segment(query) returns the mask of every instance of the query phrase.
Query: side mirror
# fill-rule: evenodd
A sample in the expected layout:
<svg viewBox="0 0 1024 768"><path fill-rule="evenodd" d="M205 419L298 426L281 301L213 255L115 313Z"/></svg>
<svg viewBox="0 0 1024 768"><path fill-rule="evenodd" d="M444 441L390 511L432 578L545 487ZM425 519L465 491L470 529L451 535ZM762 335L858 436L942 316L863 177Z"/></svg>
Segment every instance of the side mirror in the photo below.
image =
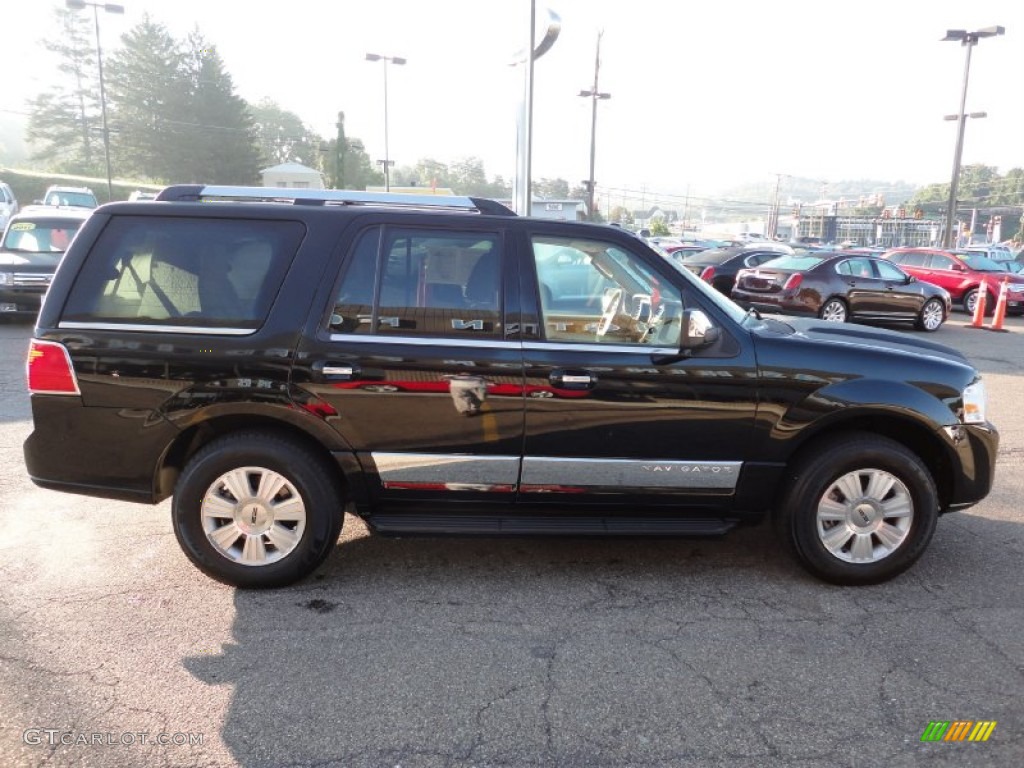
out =
<svg viewBox="0 0 1024 768"><path fill-rule="evenodd" d="M721 331L718 327L714 325L705 313L699 309L688 309L683 312L680 345L682 350L691 350L710 345L719 339Z"/></svg>
<svg viewBox="0 0 1024 768"><path fill-rule="evenodd" d="M907 274L904 281L905 284L909 284L915 281L916 279L913 275Z"/></svg>

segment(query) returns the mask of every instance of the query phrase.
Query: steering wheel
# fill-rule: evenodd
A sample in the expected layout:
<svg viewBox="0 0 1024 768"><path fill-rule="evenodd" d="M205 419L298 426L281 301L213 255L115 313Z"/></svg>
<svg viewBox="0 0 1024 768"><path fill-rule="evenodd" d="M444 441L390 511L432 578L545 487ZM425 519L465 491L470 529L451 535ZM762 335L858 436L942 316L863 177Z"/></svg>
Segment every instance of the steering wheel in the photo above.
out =
<svg viewBox="0 0 1024 768"><path fill-rule="evenodd" d="M599 321L596 333L597 337L601 338L607 333L618 310L623 294L623 290L617 287L615 288L606 289L602 298L602 315Z"/></svg>

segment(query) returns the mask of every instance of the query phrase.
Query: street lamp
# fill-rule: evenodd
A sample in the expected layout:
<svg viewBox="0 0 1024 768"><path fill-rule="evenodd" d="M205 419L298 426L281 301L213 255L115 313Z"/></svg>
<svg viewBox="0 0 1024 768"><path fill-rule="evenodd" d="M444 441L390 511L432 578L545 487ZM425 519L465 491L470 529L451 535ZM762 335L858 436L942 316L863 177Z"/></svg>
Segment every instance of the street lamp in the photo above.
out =
<svg viewBox="0 0 1024 768"><path fill-rule="evenodd" d="M600 59L600 45L603 31L598 33L595 61L593 89L589 90L581 90L578 96L592 98L592 117L590 151L590 160L589 179L586 183L588 199L587 203L589 220L594 221L595 177L596 127L597 104L599 100L605 100L612 98L610 94L600 92L598 86Z"/></svg>
<svg viewBox="0 0 1024 768"><path fill-rule="evenodd" d="M385 190L390 192L390 166L393 164L389 157L388 126L388 100L387 77L387 64L390 62L395 65L405 65L407 60L405 58L394 56L387 56L371 53L366 53L365 58L369 61L383 61L384 81L384 122L385 156L383 161L385 181Z"/></svg>
<svg viewBox="0 0 1024 768"><path fill-rule="evenodd" d="M84 10L86 6L92 6L94 14L98 68L102 121L104 151L108 194L108 202L113 199L112 188L112 177L109 142L109 134L106 105L99 20L98 9L102 8L106 13L124 14L124 6L119 4L91 2L87 0L66 0L66 7L72 10Z"/></svg>
<svg viewBox="0 0 1024 768"><path fill-rule="evenodd" d="M997 36L1005 33L1005 28L1001 26L991 26L972 32L961 30L948 30L945 37L940 41L960 41L966 52L960 107L959 112L951 117L958 121L958 126L950 193L947 210L944 245L948 250L954 246L954 222L966 119L968 115L965 110L971 55L971 51L981 38ZM978 113L980 117L984 113Z"/></svg>

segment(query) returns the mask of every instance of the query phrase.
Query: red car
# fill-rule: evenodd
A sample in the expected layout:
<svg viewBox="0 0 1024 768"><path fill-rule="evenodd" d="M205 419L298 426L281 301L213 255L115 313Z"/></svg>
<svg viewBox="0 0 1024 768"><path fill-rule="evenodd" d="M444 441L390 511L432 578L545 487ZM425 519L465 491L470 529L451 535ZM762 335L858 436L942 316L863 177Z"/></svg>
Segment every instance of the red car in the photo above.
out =
<svg viewBox="0 0 1024 768"><path fill-rule="evenodd" d="M939 249L910 247L896 249L886 252L883 257L896 264L906 272L922 280L945 288L950 294L953 301L961 304L965 312L973 314L981 287L986 290L986 312L991 314L994 310L1003 279L1009 277L1007 312L1013 314L1024 314L1024 276L1009 273L998 263L981 254L949 251Z"/></svg>

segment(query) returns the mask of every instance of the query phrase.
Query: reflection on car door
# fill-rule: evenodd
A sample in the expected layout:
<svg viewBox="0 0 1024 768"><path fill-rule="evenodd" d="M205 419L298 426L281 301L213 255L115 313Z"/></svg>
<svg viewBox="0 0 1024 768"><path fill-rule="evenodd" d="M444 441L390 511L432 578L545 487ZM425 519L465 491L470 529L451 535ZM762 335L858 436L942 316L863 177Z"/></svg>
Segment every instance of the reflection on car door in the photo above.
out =
<svg viewBox="0 0 1024 768"><path fill-rule="evenodd" d="M539 316L534 333L523 332L526 387L553 387L553 398L526 398L525 444L520 496L523 501L569 506L635 498L639 509L660 505L707 507L725 503L733 493L752 439L756 402L755 358L747 340L724 338L719 345L686 358L679 355L680 319L689 298L659 266L621 244L604 241L597 235L588 240L564 240L535 223L518 244L523 276L522 298L524 317Z"/></svg>
<svg viewBox="0 0 1024 768"><path fill-rule="evenodd" d="M368 489L379 510L416 502L450 501L455 490L460 501L512 504L518 481L523 431L523 385L520 341L506 339L505 307L516 299L502 289L506 251L501 230L465 227L440 230L373 226L363 229L351 247L315 339L302 341L299 374L302 386L328 405L333 412L328 419L376 482ZM503 282L515 291L515 280Z"/></svg>

